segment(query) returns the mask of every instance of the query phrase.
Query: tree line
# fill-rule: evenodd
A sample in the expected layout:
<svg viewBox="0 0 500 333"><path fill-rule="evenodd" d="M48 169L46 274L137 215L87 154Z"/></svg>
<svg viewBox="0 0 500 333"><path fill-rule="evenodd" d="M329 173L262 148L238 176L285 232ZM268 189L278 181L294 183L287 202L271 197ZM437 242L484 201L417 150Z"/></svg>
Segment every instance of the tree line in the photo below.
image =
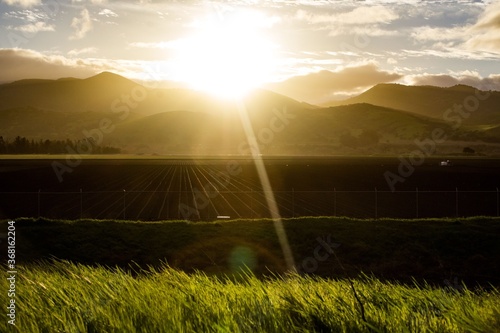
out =
<svg viewBox="0 0 500 333"><path fill-rule="evenodd" d="M84 142L92 145L92 154L114 154L121 153L121 149L115 147L99 145L95 144L91 139L73 140L68 139L64 140L56 140L42 139L36 140L18 136L13 140L4 139L3 136L0 136L0 154L66 154L71 150L75 151Z"/></svg>

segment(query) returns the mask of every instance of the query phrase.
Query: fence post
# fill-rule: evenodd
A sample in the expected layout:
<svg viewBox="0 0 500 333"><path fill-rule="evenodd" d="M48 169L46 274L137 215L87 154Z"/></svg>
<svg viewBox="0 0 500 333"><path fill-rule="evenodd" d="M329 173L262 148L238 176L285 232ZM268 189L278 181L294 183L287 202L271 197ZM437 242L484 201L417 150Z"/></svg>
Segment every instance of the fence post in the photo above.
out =
<svg viewBox="0 0 500 333"><path fill-rule="evenodd" d="M333 190L334 198L334 216L337 216L336 207L337 209L336 204L336 189L334 186L334 192Z"/></svg>
<svg viewBox="0 0 500 333"><path fill-rule="evenodd" d="M39 189L38 192L37 200L38 214L38 218L40 218L40 199L41 189Z"/></svg>
<svg viewBox="0 0 500 333"><path fill-rule="evenodd" d="M82 219L83 213L83 193L81 188L80 190L80 219Z"/></svg>
<svg viewBox="0 0 500 333"><path fill-rule="evenodd" d="M182 193L180 189L179 190L178 192L177 190L179 200L177 206L176 204L177 210L177 219L180 219L180 214L181 214L180 210L181 200Z"/></svg>
<svg viewBox="0 0 500 333"><path fill-rule="evenodd" d="M418 187L416 187L416 218L420 217L419 216L419 202L418 199L419 201L418 193L419 195L418 191Z"/></svg>
<svg viewBox="0 0 500 333"><path fill-rule="evenodd" d="M249 197L250 205L250 218L253 218L254 216L254 205L253 201L254 199L253 188L251 188L250 191L250 199Z"/></svg>
<svg viewBox="0 0 500 333"><path fill-rule="evenodd" d="M378 192L376 186L375 188L375 219L379 218L378 217Z"/></svg>
<svg viewBox="0 0 500 333"><path fill-rule="evenodd" d="M125 219L126 215L126 201L125 197L126 195L126 191L127 190L123 189L123 218L125 221L126 217Z"/></svg>

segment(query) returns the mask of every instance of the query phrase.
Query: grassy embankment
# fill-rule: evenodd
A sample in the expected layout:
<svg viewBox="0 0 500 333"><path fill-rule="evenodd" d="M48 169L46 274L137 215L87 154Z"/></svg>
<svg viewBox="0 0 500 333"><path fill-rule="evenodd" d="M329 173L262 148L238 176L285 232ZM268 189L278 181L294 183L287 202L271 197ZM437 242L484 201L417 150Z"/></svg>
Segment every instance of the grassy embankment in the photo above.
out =
<svg viewBox="0 0 500 333"><path fill-rule="evenodd" d="M285 272L280 247L270 220L243 220L207 223L168 222L62 221L16 219L16 252L18 260L16 290L16 327L8 326L6 318L0 325L0 331L38 332L355 332L496 332L500 328L499 293L489 282L498 287L500 219L486 218L439 220L360 220L327 217L288 219L283 222L298 266L304 275L290 274L272 275ZM318 237L338 246L332 255L320 248L321 261L313 258L319 244ZM240 275L243 265L253 268L254 274ZM70 260L75 263L45 260L53 257ZM7 305L7 294L1 293L0 302ZM7 279L1 279L2 290L7 290ZM362 272L375 276L368 279Z"/></svg>
<svg viewBox="0 0 500 333"><path fill-rule="evenodd" d="M362 272L384 280L397 280L401 282L411 282L413 278L439 284L455 278L465 281L468 285L489 284L499 285L500 269L500 219L494 218L398 220L381 219L377 220L361 220L329 217L311 218L284 219L284 227L297 265L300 271L326 277L356 277ZM148 222L84 220L70 221L35 219L17 219L16 224L17 258L19 263L30 263L45 259L56 258L87 264L98 264L126 268L133 262L141 266L159 266L163 263L190 272L196 269L211 274L230 274L241 260L259 276L270 272L283 274L286 270L280 245L272 221L268 220L241 220L193 223L182 221ZM321 246L322 241L340 245L334 250L343 267L334 256ZM0 230L7 230L6 223L1 222ZM320 260L315 259L315 249Z"/></svg>

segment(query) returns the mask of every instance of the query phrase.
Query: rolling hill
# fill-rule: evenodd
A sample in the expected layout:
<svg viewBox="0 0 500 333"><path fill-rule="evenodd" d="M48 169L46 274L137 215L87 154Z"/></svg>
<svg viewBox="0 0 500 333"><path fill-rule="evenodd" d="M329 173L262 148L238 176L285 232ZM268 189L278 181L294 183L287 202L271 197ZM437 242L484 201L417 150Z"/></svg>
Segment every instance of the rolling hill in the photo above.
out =
<svg viewBox="0 0 500 333"><path fill-rule="evenodd" d="M462 117L463 123L467 125L481 125L500 124L500 92L496 91L491 91L486 99L481 100L476 97L476 89L469 86L461 85L445 88L430 86L408 86L397 84L380 84L375 86L363 93L355 97L342 101L335 102L329 104L338 105L365 103L406 111L434 118L443 120L448 109L452 108L456 105L463 106L463 110L467 111L466 107L473 109L477 108L475 111L471 112L469 117ZM485 95L485 91L478 94Z"/></svg>
<svg viewBox="0 0 500 333"><path fill-rule="evenodd" d="M240 142L244 139L243 132L237 116L219 115L209 113L186 111L170 111L147 116L118 124L115 131L109 135L109 141L115 146L126 147L127 150L144 153L177 154L226 154L235 153L237 148L235 143Z"/></svg>
<svg viewBox="0 0 500 333"><path fill-rule="evenodd" d="M96 76L85 79L74 79L70 78L57 80L22 80L7 84L0 85L0 111L15 108L32 107L49 111L70 112L101 111L108 110L113 100L128 92L137 84L116 74L105 72Z"/></svg>
<svg viewBox="0 0 500 333"><path fill-rule="evenodd" d="M455 130L446 122L406 112L372 105L365 103L319 109L306 109L291 111L286 111L289 118L286 125L277 122L278 130L272 130L276 118L273 112L254 115L252 119L253 128L262 153L277 155L285 154L294 155L329 154L361 152L365 153L394 151L392 145L411 145L414 139L431 137L433 129L439 128L446 132L451 140L477 140L477 134L465 131ZM215 114L184 111L173 111L143 117L117 124L115 131L108 136L108 143L114 146L126 147L125 150L164 154L182 153L197 154L239 154L246 140L238 115L234 114Z"/></svg>
<svg viewBox="0 0 500 333"><path fill-rule="evenodd" d="M300 102L270 91L258 90L249 95L238 105L234 102L217 99L203 93L186 89L151 89L112 73L103 73L87 79L24 80L0 86L0 135L9 140L18 135L35 139L83 139L84 132L99 128L103 120L109 123L109 130L103 136L105 144L117 147L128 153L189 154L241 154L249 151L242 149L246 141L238 111L239 107L247 112L263 154L287 154L291 155L336 154L404 153L415 146L414 140L429 138L437 127L447 134L446 145L454 147L449 151L460 152L465 145L479 145L500 142L500 123L498 105L499 93L493 92L490 97L480 103L480 108L458 127L443 119L441 108L462 102L476 92L471 87L459 86L448 88L426 87L410 87L398 85L378 85L359 96L346 101L346 105L319 107Z"/></svg>
<svg viewBox="0 0 500 333"><path fill-rule="evenodd" d="M219 113L234 112L236 106L230 101L218 99L204 93L187 89L166 89L151 87L146 87L123 77L109 72L105 72L86 79L65 78L57 80L22 80L7 84L0 85L0 111L9 109L29 107L48 111L67 112L110 112L125 106L136 114L147 115L169 111L186 110L197 112L210 112ZM270 108L274 105L285 105L290 108L314 107L266 90L257 90L250 96L251 104L254 109Z"/></svg>

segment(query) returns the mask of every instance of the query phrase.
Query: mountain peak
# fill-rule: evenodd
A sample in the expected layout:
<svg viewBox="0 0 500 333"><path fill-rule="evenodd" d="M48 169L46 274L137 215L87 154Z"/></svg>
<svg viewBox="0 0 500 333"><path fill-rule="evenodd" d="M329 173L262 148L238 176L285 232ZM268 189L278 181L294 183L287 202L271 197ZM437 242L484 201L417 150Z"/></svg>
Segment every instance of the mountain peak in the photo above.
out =
<svg viewBox="0 0 500 333"><path fill-rule="evenodd" d="M93 86L102 86L103 88L107 88L111 86L118 87L122 87L120 88L126 90L137 84L129 79L114 73L105 71L100 73L96 75L83 80L84 83L89 83Z"/></svg>
<svg viewBox="0 0 500 333"><path fill-rule="evenodd" d="M399 83L380 83L375 85L371 88L367 90L377 89L392 88L405 88L409 87L409 86Z"/></svg>
<svg viewBox="0 0 500 333"><path fill-rule="evenodd" d="M94 76L88 78L85 80L129 80L124 77L114 73L106 71L104 71Z"/></svg>

